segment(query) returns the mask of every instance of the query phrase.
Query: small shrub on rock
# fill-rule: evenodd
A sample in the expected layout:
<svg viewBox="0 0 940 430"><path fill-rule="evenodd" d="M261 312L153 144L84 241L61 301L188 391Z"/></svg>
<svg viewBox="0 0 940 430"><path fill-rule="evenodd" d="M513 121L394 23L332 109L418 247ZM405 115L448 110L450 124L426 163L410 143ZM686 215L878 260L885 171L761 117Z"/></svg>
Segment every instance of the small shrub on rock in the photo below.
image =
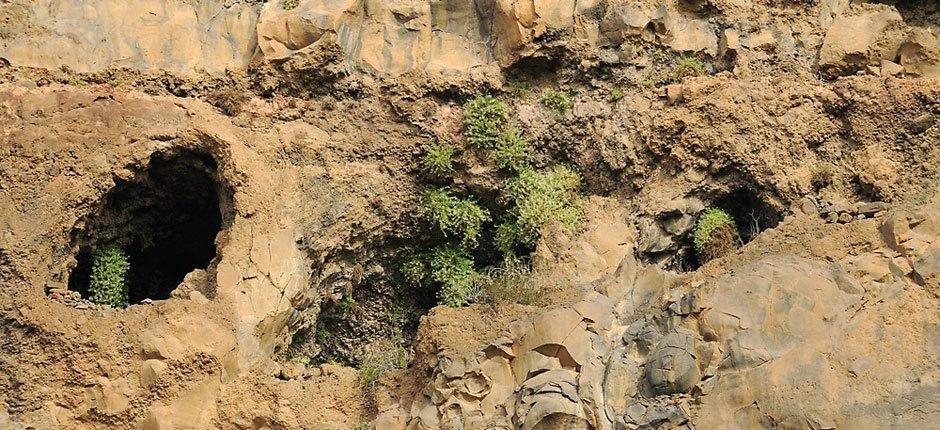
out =
<svg viewBox="0 0 940 430"><path fill-rule="evenodd" d="M283 8L286 10L291 10L296 8L299 4L299 0L283 0Z"/></svg>
<svg viewBox="0 0 940 430"><path fill-rule="evenodd" d="M424 208L429 217L445 235L452 234L459 236L463 245L470 248L475 247L484 223L490 220L490 215L488 210L480 206L471 199L460 199L452 195L448 190L440 188L429 191L425 200Z"/></svg>
<svg viewBox="0 0 940 430"><path fill-rule="evenodd" d="M403 263L400 271L407 283L413 286L420 286L424 282L428 275L427 267L424 261L418 256L412 256Z"/></svg>
<svg viewBox="0 0 940 430"><path fill-rule="evenodd" d="M571 169L558 166L548 171L538 172L530 169L521 171L519 176L510 180L507 185L507 193L515 204L511 210L512 220L497 226L496 238L497 246L503 250L513 249L517 242L529 246L534 246L539 239L541 229L550 222L557 222L569 229L576 228L583 216L578 190L580 186L580 176Z"/></svg>
<svg viewBox="0 0 940 430"><path fill-rule="evenodd" d="M517 172L529 167L530 153L528 143L523 139L519 135L516 131L510 131L503 134L498 144L492 153L492 157L495 163L501 168L511 170Z"/></svg>
<svg viewBox="0 0 940 430"><path fill-rule="evenodd" d="M225 115L232 116L236 116L241 113L243 106L250 98L243 92L230 89L223 89L211 92L206 95L206 101L210 104L221 110Z"/></svg>
<svg viewBox="0 0 940 430"><path fill-rule="evenodd" d="M572 108L573 104L569 96L565 92L554 90L548 90L542 94L541 101L542 104L559 115L563 115L569 111Z"/></svg>
<svg viewBox="0 0 940 430"><path fill-rule="evenodd" d="M464 130L468 143L475 148L493 148L498 142L504 126L508 120L508 109L505 104L495 97L487 95L479 95L464 104Z"/></svg>
<svg viewBox="0 0 940 430"><path fill-rule="evenodd" d="M721 209L713 208L707 210L699 219L693 233L693 241L695 249L703 262L722 257L732 252L740 246L741 240L735 222L727 212Z"/></svg>
<svg viewBox="0 0 940 430"><path fill-rule="evenodd" d="M103 248L96 250L93 256L93 262L89 288L90 300L95 303L109 305L116 308L127 307L129 289L127 276L130 266L127 256L121 248L115 245L110 245Z"/></svg>
<svg viewBox="0 0 940 430"><path fill-rule="evenodd" d="M434 175L441 176L447 175L454 170L453 163L454 147L448 144L439 142L429 144L425 148L425 153L422 159L422 166L425 170Z"/></svg>
<svg viewBox="0 0 940 430"><path fill-rule="evenodd" d="M706 66L701 60L693 56L683 56L679 60L673 68L670 78L672 82L677 83L686 77L702 76L707 73Z"/></svg>
<svg viewBox="0 0 940 430"><path fill-rule="evenodd" d="M478 296L477 283L478 274L475 269L473 260L468 253L464 250L449 246L445 246L435 249L430 258L431 276L432 280L440 285L440 289L438 293L438 299L440 304L452 307L463 307L477 300Z"/></svg>
<svg viewBox="0 0 940 430"><path fill-rule="evenodd" d="M625 94L624 94L623 90L619 89L620 88L616 88L612 90L611 91L608 96L608 101L614 103L624 98Z"/></svg>
<svg viewBox="0 0 940 430"><path fill-rule="evenodd" d="M494 304L499 303L517 303L529 305L536 304L539 300L540 288L531 278L531 268L525 261L519 258L508 258L499 265L490 267L483 270L477 279L482 302Z"/></svg>

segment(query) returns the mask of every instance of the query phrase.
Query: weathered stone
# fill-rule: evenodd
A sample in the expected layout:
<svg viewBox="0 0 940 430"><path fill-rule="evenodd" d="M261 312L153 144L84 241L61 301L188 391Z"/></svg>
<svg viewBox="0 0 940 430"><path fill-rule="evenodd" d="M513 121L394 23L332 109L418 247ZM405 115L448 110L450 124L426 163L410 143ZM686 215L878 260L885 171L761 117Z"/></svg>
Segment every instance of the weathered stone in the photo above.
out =
<svg viewBox="0 0 940 430"><path fill-rule="evenodd" d="M883 49L893 54L900 46L900 40L891 41L888 47L875 46L885 35L886 30L903 22L899 13L891 8L878 11L863 12L857 15L841 16L836 18L826 33L823 45L819 54L819 67L834 69L842 71L853 71L866 65L871 57L876 55L877 61L894 58L892 56L880 56L876 49Z"/></svg>
<svg viewBox="0 0 940 430"><path fill-rule="evenodd" d="M219 74L228 69L244 69L256 51L255 25L260 7L256 4L239 2L233 5L222 2L170 0L38 0L30 3L27 15L30 28L34 29L9 38L0 39L0 56L16 66L56 69L65 66L77 72L95 72L111 67L126 67L145 70L167 70L181 73L206 72Z"/></svg>
<svg viewBox="0 0 940 430"><path fill-rule="evenodd" d="M887 210L890 206L886 203L882 202L872 202L868 203L862 203L856 206L856 212L863 215L870 216L874 215L876 213Z"/></svg>
<svg viewBox="0 0 940 430"><path fill-rule="evenodd" d="M649 362L645 365L646 378L654 394L671 394L688 392L701 379L701 374L695 354L695 338L691 333L674 332L667 335L660 341L655 350L651 353Z"/></svg>
<svg viewBox="0 0 940 430"><path fill-rule="evenodd" d="M144 388L149 388L155 384L168 367L166 363L161 360L154 359L150 359L145 361L141 364L140 373L140 385Z"/></svg>
<svg viewBox="0 0 940 430"><path fill-rule="evenodd" d="M925 132L931 128L936 123L936 119L933 114L929 113L924 113L912 119L910 127L911 131L916 134L920 134Z"/></svg>

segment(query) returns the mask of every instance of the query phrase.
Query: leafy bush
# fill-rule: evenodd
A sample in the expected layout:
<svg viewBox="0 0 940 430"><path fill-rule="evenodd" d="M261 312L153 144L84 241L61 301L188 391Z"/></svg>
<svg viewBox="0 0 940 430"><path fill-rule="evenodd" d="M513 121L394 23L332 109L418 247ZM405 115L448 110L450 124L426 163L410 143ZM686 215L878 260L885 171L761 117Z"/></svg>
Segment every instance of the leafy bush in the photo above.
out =
<svg viewBox="0 0 940 430"><path fill-rule="evenodd" d="M355 299L351 294L345 294L339 302L339 306L343 313L349 312L358 306L358 302Z"/></svg>
<svg viewBox="0 0 940 430"><path fill-rule="evenodd" d="M526 141L520 137L516 131L510 131L501 135L501 139L492 153L492 157L494 161L500 168L507 169L517 172L529 167L530 151Z"/></svg>
<svg viewBox="0 0 940 430"><path fill-rule="evenodd" d="M491 148L497 144L502 130L508 119L508 109L505 104L493 96L485 95L479 95L464 104L464 117L465 135L471 146L478 148Z"/></svg>
<svg viewBox="0 0 940 430"><path fill-rule="evenodd" d="M436 142L425 146L425 153L422 159L422 167L427 171L434 175L443 176L453 171L453 161L454 147L446 143Z"/></svg>
<svg viewBox="0 0 940 430"><path fill-rule="evenodd" d="M569 96L563 92L555 90L548 90L543 93L541 99L541 103L559 115L563 115L572 108L573 104Z"/></svg>
<svg viewBox="0 0 940 430"><path fill-rule="evenodd" d="M508 258L499 265L484 269L477 278L478 288L481 295L481 301L493 304L507 302L511 302L530 305L538 303L540 290L537 283L533 282L531 278L531 269L526 262L518 258Z"/></svg>
<svg viewBox="0 0 940 430"><path fill-rule="evenodd" d="M737 228L733 219L725 210L713 208L705 211L698 221L693 233L693 241L695 249L704 262L724 256L740 246L740 239Z"/></svg>
<svg viewBox="0 0 940 430"><path fill-rule="evenodd" d="M575 229L583 216L577 191L580 187L580 176L575 172L567 168L558 166L548 171L538 172L530 169L521 171L519 176L510 180L507 185L507 193L514 203L511 214L514 219L497 227L496 238L497 246L502 250L513 249L518 242L533 247L539 239L541 228L551 222L558 222L567 229Z"/></svg>
<svg viewBox="0 0 940 430"><path fill-rule="evenodd" d="M389 370L406 367L411 358L409 350L405 348L404 343L400 335L385 339L380 339L372 343L367 352L363 358L359 368L360 384L364 392L368 395L372 395L377 387L379 379Z"/></svg>
<svg viewBox="0 0 940 430"><path fill-rule="evenodd" d="M419 256L412 256L403 263L400 271L407 283L413 286L420 286L427 277L428 275L426 264Z"/></svg>
<svg viewBox="0 0 940 430"><path fill-rule="evenodd" d="M480 206L471 199L459 199L451 194L448 190L440 188L431 190L427 195L424 206L425 211L444 234L454 234L460 236L462 245L469 247L474 247L481 232L483 223L490 221L490 215L488 210Z"/></svg>
<svg viewBox="0 0 940 430"><path fill-rule="evenodd" d="M706 65L700 60L693 56L685 56L680 58L672 70L671 76L671 81L677 83L681 81L683 77L701 76L706 74Z"/></svg>
<svg viewBox="0 0 940 430"><path fill-rule="evenodd" d="M477 299L479 295L476 286L478 275L475 270L473 260L465 250L449 246L443 246L434 250L430 258L431 276L432 280L440 285L438 295L439 303L451 307L460 307L468 305Z"/></svg>
<svg viewBox="0 0 940 430"><path fill-rule="evenodd" d="M283 0L283 8L286 10L291 10L296 8L299 4L299 0Z"/></svg>
<svg viewBox="0 0 940 430"><path fill-rule="evenodd" d="M95 251L93 258L92 272L90 276L89 298L93 303L106 304L116 308L128 306L128 298L129 288L127 277L130 266L127 256L121 248L115 245L110 245Z"/></svg>

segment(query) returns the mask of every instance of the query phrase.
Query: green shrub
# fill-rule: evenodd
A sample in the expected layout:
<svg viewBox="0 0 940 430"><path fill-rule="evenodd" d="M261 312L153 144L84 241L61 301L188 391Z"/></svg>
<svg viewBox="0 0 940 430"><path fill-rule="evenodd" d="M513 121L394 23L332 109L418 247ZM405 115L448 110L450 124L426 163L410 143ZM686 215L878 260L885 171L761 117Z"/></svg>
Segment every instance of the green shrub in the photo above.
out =
<svg viewBox="0 0 940 430"><path fill-rule="evenodd" d="M358 306L358 302L355 299L351 294L345 294L339 302L339 306L343 313L349 312Z"/></svg>
<svg viewBox="0 0 940 430"><path fill-rule="evenodd" d="M612 90L608 96L608 101L612 102L616 102L620 100L625 96L624 92L620 89L616 88Z"/></svg>
<svg viewBox="0 0 940 430"><path fill-rule="evenodd" d="M405 261L401 267L400 271L407 283L413 286L420 286L428 276L426 264L419 256L412 256Z"/></svg>
<svg viewBox="0 0 940 430"><path fill-rule="evenodd" d="M712 208L705 211L698 220L693 233L693 241L695 249L704 262L726 255L740 246L740 239L737 228L733 219L726 211L716 208Z"/></svg>
<svg viewBox="0 0 940 430"><path fill-rule="evenodd" d="M498 250L505 256L514 258L517 245L522 242L518 221L514 220L505 221L499 224L496 228L494 236L494 242Z"/></svg>
<svg viewBox="0 0 940 430"><path fill-rule="evenodd" d="M332 338L332 334L329 330L324 327L321 327L316 330L315 334L315 338L318 343L322 344L328 342Z"/></svg>
<svg viewBox="0 0 940 430"><path fill-rule="evenodd" d="M541 103L559 115L563 115L572 108L573 104L569 96L563 92L555 90L548 90L543 93L541 99Z"/></svg>
<svg viewBox="0 0 940 430"><path fill-rule="evenodd" d="M360 384L364 392L368 395L372 395L377 387L379 379L389 370L406 367L411 358L409 350L405 347L400 335L378 340L370 345L367 352L363 358L359 368Z"/></svg>
<svg viewBox="0 0 940 430"><path fill-rule="evenodd" d="M129 288L127 277L130 266L128 258L122 249L114 244L94 251L92 271L90 278L89 292L91 301L100 304L106 304L116 308L127 307Z"/></svg>
<svg viewBox="0 0 940 430"><path fill-rule="evenodd" d="M505 104L493 96L485 95L479 95L464 104L464 129L465 135L470 145L476 148L491 148L497 144L503 128L508 120L508 109Z"/></svg>
<svg viewBox="0 0 940 430"><path fill-rule="evenodd" d="M510 131L501 135L501 139L492 153L492 157L494 161L500 168L507 169L517 172L529 167L530 152L529 147L526 141L520 137L516 131Z"/></svg>
<svg viewBox="0 0 940 430"><path fill-rule="evenodd" d="M431 276L432 280L440 285L440 289L438 293L438 300L440 304L452 307L460 307L468 305L477 299L478 295L476 288L476 282L478 275L475 270L473 260L465 250L449 246L443 246L434 250L430 258Z"/></svg>
<svg viewBox="0 0 940 430"><path fill-rule="evenodd" d="M700 60L693 56L683 56L679 60L673 68L670 78L672 82L677 83L681 81L684 77L699 76L705 75L707 73L705 64Z"/></svg>
<svg viewBox="0 0 940 430"><path fill-rule="evenodd" d="M542 227L551 222L558 222L564 227L570 229L576 228L583 216L578 193L580 186L580 177L576 172L560 166L544 172L537 172L531 169L520 172L519 176L510 180L507 185L507 193L514 203L511 214L514 219L497 227L497 246L501 249L512 249L517 242L534 247L539 238Z"/></svg>
<svg viewBox="0 0 940 430"><path fill-rule="evenodd" d="M471 199L459 199L451 194L448 190L440 188L429 191L425 200L424 207L425 212L430 218L445 235L454 234L459 236L463 245L467 247L475 247L484 223L490 220L490 215L488 210L480 206Z"/></svg>
<svg viewBox="0 0 940 430"><path fill-rule="evenodd" d="M453 163L454 147L450 144L438 142L434 142L425 146L425 153L422 159L422 167L427 171L434 175L443 176L449 174L454 170Z"/></svg>
<svg viewBox="0 0 940 430"><path fill-rule="evenodd" d="M296 8L299 4L299 0L283 0L283 9L287 10L291 10Z"/></svg>
<svg viewBox="0 0 940 430"><path fill-rule="evenodd" d="M531 305L538 303L540 296L540 290L537 283L533 282L531 278L531 269L526 262L518 258L508 258L499 265L487 268L482 271L477 279L478 286L481 296L481 301L492 304L508 302Z"/></svg>

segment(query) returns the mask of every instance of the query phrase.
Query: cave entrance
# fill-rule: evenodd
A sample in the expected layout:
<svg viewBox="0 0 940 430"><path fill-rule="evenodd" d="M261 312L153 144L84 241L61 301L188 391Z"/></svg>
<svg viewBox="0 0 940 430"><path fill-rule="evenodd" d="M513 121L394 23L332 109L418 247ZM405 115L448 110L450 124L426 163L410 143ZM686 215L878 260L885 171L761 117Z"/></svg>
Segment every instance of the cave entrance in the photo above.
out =
<svg viewBox="0 0 940 430"><path fill-rule="evenodd" d="M765 230L776 227L783 219L781 212L770 205L751 190L746 188L741 188L722 196L713 202L712 207L720 208L727 212L733 218L738 230L742 242L746 244L752 240Z"/></svg>
<svg viewBox="0 0 940 430"><path fill-rule="evenodd" d="M95 250L111 245L119 246L127 256L130 266L127 277L130 304L139 303L146 299L163 300L170 298L171 294L190 272L199 269L208 270L216 255L216 237L229 221L222 211L228 204L228 195L221 186L215 160L208 154L187 150L164 154L155 154L145 169L129 181L120 181L107 193L97 211L87 216L84 230L76 232L73 239L78 245L77 264L69 276L69 289L77 291L87 299ZM203 288L197 288L210 297L214 292L208 290L212 282L203 282ZM208 281L203 275L199 280Z"/></svg>

